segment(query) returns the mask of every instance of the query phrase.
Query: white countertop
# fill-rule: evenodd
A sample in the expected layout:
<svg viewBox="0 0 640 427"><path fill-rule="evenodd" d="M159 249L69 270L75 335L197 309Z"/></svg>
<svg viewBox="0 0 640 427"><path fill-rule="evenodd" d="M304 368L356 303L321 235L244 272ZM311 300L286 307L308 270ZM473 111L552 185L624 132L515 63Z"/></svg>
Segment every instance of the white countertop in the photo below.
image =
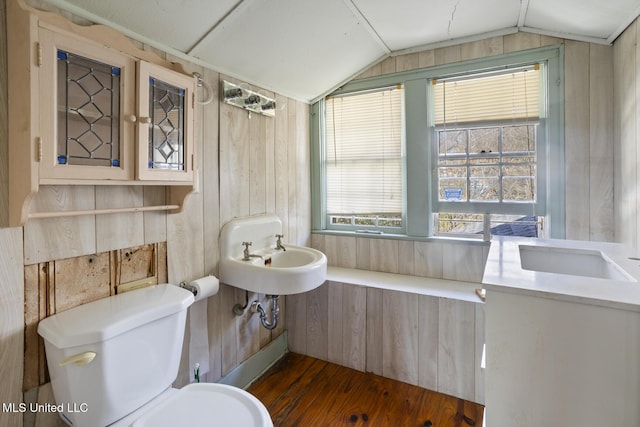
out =
<svg viewBox="0 0 640 427"><path fill-rule="evenodd" d="M475 283L410 275L363 270L348 268L333 267L329 266L327 270L326 280L357 285L411 293L478 303L482 302L476 294L475 290L481 287L480 283Z"/></svg>
<svg viewBox="0 0 640 427"><path fill-rule="evenodd" d="M546 239L538 239L502 236L493 236L483 278L484 289L523 294L555 299L610 307L636 311L640 311L640 251L622 244L598 242ZM599 251L625 271L631 280L626 281L526 270L521 265L519 245L554 248L562 248Z"/></svg>

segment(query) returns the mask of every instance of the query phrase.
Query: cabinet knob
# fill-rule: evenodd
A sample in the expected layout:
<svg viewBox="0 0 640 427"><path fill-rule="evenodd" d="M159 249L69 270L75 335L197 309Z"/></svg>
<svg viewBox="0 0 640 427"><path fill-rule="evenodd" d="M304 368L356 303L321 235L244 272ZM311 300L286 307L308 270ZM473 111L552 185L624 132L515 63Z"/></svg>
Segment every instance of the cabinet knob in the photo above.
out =
<svg viewBox="0 0 640 427"><path fill-rule="evenodd" d="M146 124L150 124L151 122L151 118L149 117L140 117L139 120L140 123Z"/></svg>
<svg viewBox="0 0 640 427"><path fill-rule="evenodd" d="M128 121L134 123L137 121L137 117L135 115L131 114L132 115L126 115L125 118Z"/></svg>

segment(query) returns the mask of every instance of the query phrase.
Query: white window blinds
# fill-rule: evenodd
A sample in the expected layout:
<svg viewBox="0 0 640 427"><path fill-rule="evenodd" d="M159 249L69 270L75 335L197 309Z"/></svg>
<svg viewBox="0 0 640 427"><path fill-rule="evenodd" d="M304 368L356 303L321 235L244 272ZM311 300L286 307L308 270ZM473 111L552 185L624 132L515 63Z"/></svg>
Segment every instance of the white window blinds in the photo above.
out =
<svg viewBox="0 0 640 427"><path fill-rule="evenodd" d="M403 198L403 112L402 90L399 86L375 91L332 97L326 100L326 202L328 215L355 215L370 216L395 214L399 216L402 212Z"/></svg>
<svg viewBox="0 0 640 427"><path fill-rule="evenodd" d="M497 74L482 75L470 77L459 77L434 80L435 124L439 125L443 124L513 120L533 118L537 119L539 115L540 74L538 66L531 66Z"/></svg>

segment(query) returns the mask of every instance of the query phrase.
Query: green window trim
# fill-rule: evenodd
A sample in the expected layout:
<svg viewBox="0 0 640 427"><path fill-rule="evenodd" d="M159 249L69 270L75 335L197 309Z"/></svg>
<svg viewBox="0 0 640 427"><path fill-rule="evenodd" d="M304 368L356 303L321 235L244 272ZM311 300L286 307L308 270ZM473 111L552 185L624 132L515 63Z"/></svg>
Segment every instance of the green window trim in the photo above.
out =
<svg viewBox="0 0 640 427"><path fill-rule="evenodd" d="M387 75L352 81L336 91L334 95L368 90L395 85L404 85L405 107L406 178L405 187L405 235L409 237L428 238L434 235L432 216L437 204L433 196L435 162L432 137L430 127L432 110L429 104L432 79L444 76L472 74L480 71L504 69L535 63L544 63L546 71L543 96L546 96L547 116L541 119L540 132L545 133L540 137L547 142L538 154L538 166L541 171L538 177L538 185L544 195L536 204L536 212L546 216L547 236L553 238L565 238L564 113L564 51L563 44L545 47ZM314 231L327 230L324 200L324 173L322 169L323 147L322 139L324 99L311 105L310 131L311 135L312 227Z"/></svg>

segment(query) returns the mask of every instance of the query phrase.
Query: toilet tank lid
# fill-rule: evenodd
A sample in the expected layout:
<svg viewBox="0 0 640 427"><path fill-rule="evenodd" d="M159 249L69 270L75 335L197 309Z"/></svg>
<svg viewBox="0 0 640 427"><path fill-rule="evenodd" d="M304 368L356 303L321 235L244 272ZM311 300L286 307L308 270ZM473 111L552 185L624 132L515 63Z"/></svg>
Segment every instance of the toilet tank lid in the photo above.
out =
<svg viewBox="0 0 640 427"><path fill-rule="evenodd" d="M60 349L104 341L142 325L186 309L193 303L194 297L192 293L175 285L163 284L116 295L84 304L56 314L42 320L38 326L38 333L47 341Z"/></svg>

